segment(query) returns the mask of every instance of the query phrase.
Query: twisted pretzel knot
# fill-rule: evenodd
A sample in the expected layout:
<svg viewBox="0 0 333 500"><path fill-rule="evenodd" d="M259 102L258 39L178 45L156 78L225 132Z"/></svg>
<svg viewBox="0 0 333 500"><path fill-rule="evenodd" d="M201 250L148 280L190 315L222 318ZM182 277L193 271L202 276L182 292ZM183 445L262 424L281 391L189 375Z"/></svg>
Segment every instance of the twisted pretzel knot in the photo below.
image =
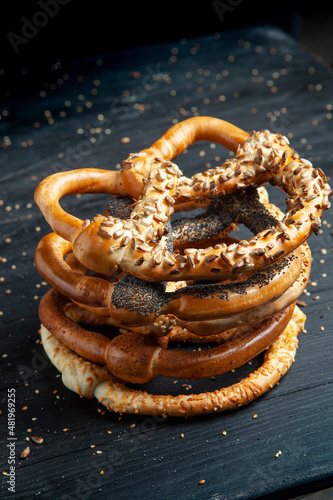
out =
<svg viewBox="0 0 333 500"><path fill-rule="evenodd" d="M231 273L236 276L263 268L289 254L310 236L311 232L319 233L321 213L330 206L328 198L332 193L322 171L294 152L287 139L279 134L272 134L267 131L256 132L249 135L225 122L204 117L196 120L190 119L171 129L149 149L129 157L120 173L85 169L75 172L75 192L109 192L111 184L113 194L139 196L135 202L129 219L124 220L110 216L97 215L93 222L80 220L66 213L59 205L60 196L73 192L74 176L73 172L56 174L46 179L37 189L35 199L55 232L73 244L73 252L82 263L97 273L112 274L120 267L123 271L148 281L211 279L213 273L218 273L220 279L229 277ZM207 205L211 198L242 190L247 187L257 187L267 182L278 186L288 195L286 215L274 227L261 231L248 241L242 241L237 244L217 246L200 251L190 248L184 249L182 262L169 250L166 225L178 203L191 200L198 205ZM234 148L238 142L236 157L225 162L222 166L187 179L170 159L195 140L210 137L211 121L216 128L214 137L218 136L220 142ZM194 132L203 130L202 121L207 128L206 135ZM178 134L184 129L189 133L186 137L181 134L182 143ZM161 153L162 158L155 155Z"/></svg>
<svg viewBox="0 0 333 500"><path fill-rule="evenodd" d="M254 398L276 383L289 367L297 347L296 338L306 319L294 304L308 282L311 265L311 254L306 241L312 232L319 233L321 214L330 206L329 197L332 193L322 171L300 157L291 147L286 137L266 131L248 133L224 121L208 117L195 117L175 125L150 147L128 157L119 171L83 169L55 174L42 181L35 192L35 200L54 232L45 236L36 248L35 263L40 273L54 288L43 297L39 311L46 350L61 371L66 370L61 352L72 367L69 386L75 383L85 393L88 385L75 371L90 372L85 362L99 363L108 369L93 369L97 377L94 393L108 408L122 412L156 412L160 414L189 415L235 407ZM170 377L203 378L223 373L242 364L268 347L270 353L258 373L228 389L187 398L150 395L137 391L128 390L115 379L142 384L157 375ZM235 157L226 161L223 165L187 178L173 160L189 146L199 140L215 141L235 152ZM61 197L75 193L103 193L113 195L103 213L84 221L66 212L60 205ZM176 339L201 342L217 341L218 346L204 351L183 353L167 348L169 340ZM77 323L89 323L131 327L131 331L122 333L113 339L87 330ZM287 194L287 214L271 203L263 185L268 183L277 186ZM233 238L230 233L239 224L244 224L254 234L249 240ZM171 218L175 211L199 208L203 211L195 217ZM283 351L290 351L287 362L283 361ZM64 346L76 352L71 354Z"/></svg>

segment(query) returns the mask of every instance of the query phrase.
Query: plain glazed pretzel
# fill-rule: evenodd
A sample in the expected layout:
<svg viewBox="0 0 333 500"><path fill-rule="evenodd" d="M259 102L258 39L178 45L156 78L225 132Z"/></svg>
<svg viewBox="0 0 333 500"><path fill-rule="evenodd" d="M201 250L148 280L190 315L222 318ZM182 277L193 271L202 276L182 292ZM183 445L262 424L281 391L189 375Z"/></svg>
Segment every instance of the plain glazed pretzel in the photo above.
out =
<svg viewBox="0 0 333 500"><path fill-rule="evenodd" d="M205 117L199 117L174 126L155 144L160 144L163 155L155 156L157 145L151 150L145 150L131 157L124 163L119 186L119 173L110 172L108 189L103 188L107 174L101 173L103 187L98 185L99 174L87 170L79 171L83 179L75 180L77 171L57 174L48 178L37 188L35 198L46 218L55 231L73 244L73 252L86 267L103 274L111 274L120 267L124 271L146 280L161 281L200 279L210 279L218 274L219 279L246 274L265 267L289 254L310 236L311 232L319 232L321 213L330 206L328 198L332 193L321 170L313 168L310 162L299 157L289 145L288 140L279 134L272 134L267 131L256 132L247 137L247 133L235 132L233 126L221 121L225 136L230 132L233 146L239 141L236 157L217 168L194 176L190 179L183 177L177 166L166 157L180 152L195 140L213 136L210 131L216 127L216 135L223 137L216 120ZM183 252L183 259L177 259L175 254L170 252L166 226L178 201L190 201L207 206L211 198L240 190L250 186L258 186L267 182L277 185L288 195L287 206L288 212L278 224L260 232L251 239L224 247L219 245L201 250L186 248ZM75 192L117 192L122 195L133 194L133 189L138 189L140 177L144 184L134 205L130 218L125 220L97 215L94 221L80 221L60 209L59 200L63 195ZM195 132L207 128L207 135ZM177 134L177 130L185 130L187 135ZM90 187L94 174L97 182Z"/></svg>
<svg viewBox="0 0 333 500"><path fill-rule="evenodd" d="M41 322L45 328L62 342L86 360L107 366L110 372L120 379L134 383L146 383L158 375L174 378L199 379L222 374L246 363L265 349L282 333L291 318L294 309L295 303L255 327L251 328L240 336L235 336L219 346L204 351L185 351L164 349L153 337L130 332L123 333L110 340L107 336L87 330L67 317L64 312L64 306L67 299L54 290L49 290L43 297L40 303L39 314Z"/></svg>
<svg viewBox="0 0 333 500"><path fill-rule="evenodd" d="M187 417L235 409L252 401L271 389L286 373L294 361L298 343L298 335L304 328L305 316L296 305L292 318L283 333L274 341L265 354L263 364L247 377L230 386L211 392L173 396L169 395L154 395L142 390L128 388L105 368L85 360L67 347L53 335L42 325L41 330L41 337L45 351L50 360L62 374L62 380L65 386L82 397L95 398L109 410L118 413L144 414L168 416Z"/></svg>

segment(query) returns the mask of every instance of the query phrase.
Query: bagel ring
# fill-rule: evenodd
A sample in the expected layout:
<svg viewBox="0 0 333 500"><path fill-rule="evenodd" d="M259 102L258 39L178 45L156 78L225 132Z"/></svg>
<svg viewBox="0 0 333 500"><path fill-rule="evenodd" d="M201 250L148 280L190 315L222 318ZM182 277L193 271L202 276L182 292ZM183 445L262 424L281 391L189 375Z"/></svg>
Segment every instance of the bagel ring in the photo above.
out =
<svg viewBox="0 0 333 500"><path fill-rule="evenodd" d="M123 220L97 215L93 222L84 222L66 213L59 205L60 196L74 192L100 192L105 182L105 173L101 173L102 183L98 186L99 173L83 170L74 182L73 172L55 174L42 182L36 190L35 199L53 229L73 244L73 252L84 265L97 272L110 275L118 267L125 271L147 280L160 281L202 279L211 279L211 272L218 272L220 278L228 278L231 272L236 276L263 268L289 254L308 238L312 232L319 233L321 215L330 205L328 198L332 193L321 170L313 167L309 161L300 158L289 145L289 141L283 136L266 131L254 132L248 136L224 121L221 128L227 136L229 131L233 145L239 141L236 157L227 161L222 166L194 176L190 179L183 177L178 167L167 157L203 136L189 133L186 142L177 135L177 130L194 130L206 127L209 132L209 123L216 128L216 134L223 136L214 119L199 117L175 126L149 149L132 156L124 163L117 194L127 195L133 185L138 186L137 175L145 180L144 187L134 205L130 219ZM209 248L198 254L196 259L184 250L185 262L180 263L169 251L166 225L170 219L177 201L193 201L198 204L207 205L211 198L241 190L250 186L259 186L267 182L279 186L288 196L287 206L288 212L276 226L260 232L248 241L222 248ZM119 183L119 173L110 173L109 179ZM161 153L170 152L165 156L157 157L157 144L161 144ZM110 192L110 186L103 192ZM87 182L83 182L84 172ZM173 148L165 147L172 143ZM97 183L92 183L92 176ZM159 252L159 259L154 257Z"/></svg>

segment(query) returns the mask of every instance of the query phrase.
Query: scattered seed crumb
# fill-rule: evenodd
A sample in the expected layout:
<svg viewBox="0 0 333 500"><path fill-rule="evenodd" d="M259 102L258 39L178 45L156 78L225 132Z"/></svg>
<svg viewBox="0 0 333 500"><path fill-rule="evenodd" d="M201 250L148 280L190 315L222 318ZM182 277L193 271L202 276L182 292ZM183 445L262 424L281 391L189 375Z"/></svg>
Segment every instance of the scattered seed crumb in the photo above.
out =
<svg viewBox="0 0 333 500"><path fill-rule="evenodd" d="M23 409L21 410L26 411L28 408L28 406L25 406L21 408Z"/></svg>
<svg viewBox="0 0 333 500"><path fill-rule="evenodd" d="M257 414L254 414L252 418L255 419L257 418Z"/></svg>
<svg viewBox="0 0 333 500"><path fill-rule="evenodd" d="M180 436L182 438L184 438L184 434L182 432Z"/></svg>
<svg viewBox="0 0 333 500"><path fill-rule="evenodd" d="M102 471L104 470L100 471L99 475L102 476L104 475L104 471Z"/></svg>
<svg viewBox="0 0 333 500"><path fill-rule="evenodd" d="M201 485L205 483L205 479L203 479L199 481L199 485Z"/></svg>
<svg viewBox="0 0 333 500"><path fill-rule="evenodd" d="M275 455L276 459L277 458L282 454L282 452L280 449Z"/></svg>
<svg viewBox="0 0 333 500"><path fill-rule="evenodd" d="M323 327L322 325L320 329L322 330L320 331L322 331L326 330L325 329L324 325Z"/></svg>
<svg viewBox="0 0 333 500"><path fill-rule="evenodd" d="M96 452L97 454L101 454L104 452L100 450L97 450Z"/></svg>
<svg viewBox="0 0 333 500"><path fill-rule="evenodd" d="M128 143L130 142L130 138L128 137L122 137L120 142L124 144Z"/></svg>
<svg viewBox="0 0 333 500"><path fill-rule="evenodd" d="M24 459L28 457L30 453L30 447L27 447L21 452L20 457L22 459Z"/></svg>
<svg viewBox="0 0 333 500"><path fill-rule="evenodd" d="M44 442L44 438L43 438L39 436L32 436L31 439L34 443L39 444L43 444Z"/></svg>

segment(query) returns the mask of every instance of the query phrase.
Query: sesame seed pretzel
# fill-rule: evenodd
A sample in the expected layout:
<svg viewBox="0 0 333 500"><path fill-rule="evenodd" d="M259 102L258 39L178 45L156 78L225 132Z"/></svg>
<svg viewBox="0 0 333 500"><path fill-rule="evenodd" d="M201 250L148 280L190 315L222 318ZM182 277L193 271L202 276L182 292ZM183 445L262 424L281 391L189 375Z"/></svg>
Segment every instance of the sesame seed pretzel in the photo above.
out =
<svg viewBox="0 0 333 500"><path fill-rule="evenodd" d="M89 169L56 174L43 181L36 191L35 199L54 231L72 243L74 253L85 266L97 272L107 275L114 273L119 267L124 271L145 280L160 281L172 281L198 279L226 278L259 270L288 255L308 238L312 232L319 233L321 215L330 205L328 198L332 193L321 170L313 167L311 163L299 157L289 145L289 141L283 136L266 131L254 132L249 135L224 121L206 117L195 117L173 127L148 149L129 157L123 164L123 171L117 172L93 171ZM247 187L259 186L268 182L278 186L288 195L286 215L275 226L259 232L249 240L230 245L209 247L201 250L185 248L181 259L170 250L167 225L177 203L191 200L198 205L207 205L212 198L241 190ZM93 222L80 220L65 212L59 205L59 199L66 194L77 192L111 192L124 196L137 196L130 218L125 220L97 215ZM203 139L217 141L236 151L236 157L227 161L220 167L186 178L171 160L194 142Z"/></svg>
<svg viewBox="0 0 333 500"><path fill-rule="evenodd" d="M67 317L64 312L64 304L67 299L54 290L50 290L43 297L40 303L39 314L41 322L48 331L54 335L68 347L87 360L102 365L106 365L110 372L121 380L134 383L145 383L153 379L156 375L160 375L171 378L200 379L222 374L243 365L268 347L283 332L290 320L296 303L239 336L235 336L219 346L203 351L183 351L172 349L164 349L152 336L145 336L132 332L123 333L110 340L107 336L87 330Z"/></svg>
<svg viewBox="0 0 333 500"><path fill-rule="evenodd" d="M157 395L150 394L146 391L128 387L114 376L106 368L85 360L67 347L53 335L42 325L41 330L41 339L46 353L52 363L62 373L62 381L67 388L83 397L91 399L95 398L109 410L114 412L136 414L187 417L236 409L251 402L274 387L288 371L293 364L298 346L298 335L304 329L305 316L296 305L292 318L283 332L271 345L266 352L262 365L248 376L230 386L209 392L174 396L161 394Z"/></svg>
<svg viewBox="0 0 333 500"><path fill-rule="evenodd" d="M178 194L175 203L186 200L192 200L198 205L206 205L214 197L241 190L251 186L259 186L268 182L279 187L288 195L287 204L287 213L276 226L259 232L247 242L241 242L237 245L231 245L224 249L214 247L201 253L196 252L196 259L193 259L193 252L189 251L185 252L187 261L180 264L176 261L170 270L166 270L165 279L209 279L213 268L221 278L231 274L238 275L264 267L288 254L308 238L312 232L318 233L321 223L320 218L324 210L330 207L329 198L332 193L324 174L319 168L314 168L308 160L303 159L290 147L288 139L280 134L273 134L267 131L252 132L238 147L235 158L227 161L220 167L194 175L191 179L181 177L178 186ZM126 172L137 168L137 162L145 162L146 153L132 156L125 162ZM151 269L151 275L157 280L160 269ZM149 254L144 256L148 266L152 264Z"/></svg>

